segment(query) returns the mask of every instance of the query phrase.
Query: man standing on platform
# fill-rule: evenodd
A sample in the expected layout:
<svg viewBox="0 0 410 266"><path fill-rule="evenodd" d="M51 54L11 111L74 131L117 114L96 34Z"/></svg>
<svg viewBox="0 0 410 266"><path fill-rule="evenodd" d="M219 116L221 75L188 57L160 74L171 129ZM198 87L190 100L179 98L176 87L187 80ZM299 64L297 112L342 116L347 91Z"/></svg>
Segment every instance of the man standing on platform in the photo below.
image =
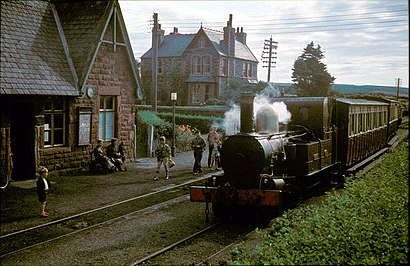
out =
<svg viewBox="0 0 410 266"><path fill-rule="evenodd" d="M196 136L195 137L192 141L191 143L191 147L194 151L194 156L195 160L193 170L193 174L195 175L202 172L202 165L201 167L202 155L204 150L206 146L206 142L205 141L201 135L201 133L198 129L195 133Z"/></svg>

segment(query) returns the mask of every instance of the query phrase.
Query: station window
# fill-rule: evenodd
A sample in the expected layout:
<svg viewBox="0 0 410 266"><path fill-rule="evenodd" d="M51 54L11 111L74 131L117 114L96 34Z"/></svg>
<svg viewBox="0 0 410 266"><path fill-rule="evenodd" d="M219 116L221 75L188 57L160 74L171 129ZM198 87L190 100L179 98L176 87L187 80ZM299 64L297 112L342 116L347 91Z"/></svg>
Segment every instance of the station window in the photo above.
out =
<svg viewBox="0 0 410 266"><path fill-rule="evenodd" d="M116 101L115 103L116 99L114 96L101 96L100 99L99 122L99 139L106 140L108 140L114 137L115 115Z"/></svg>
<svg viewBox="0 0 410 266"><path fill-rule="evenodd" d="M65 145L66 123L66 102L62 99L53 99L45 104L44 116L45 114L44 129L44 143L45 147L61 146Z"/></svg>

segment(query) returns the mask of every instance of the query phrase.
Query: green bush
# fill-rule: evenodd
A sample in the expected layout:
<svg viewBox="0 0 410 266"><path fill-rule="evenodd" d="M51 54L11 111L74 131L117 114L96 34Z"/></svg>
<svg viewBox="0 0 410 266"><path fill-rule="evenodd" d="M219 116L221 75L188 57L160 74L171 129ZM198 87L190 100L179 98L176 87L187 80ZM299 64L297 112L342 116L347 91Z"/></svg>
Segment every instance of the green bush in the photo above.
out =
<svg viewBox="0 0 410 266"><path fill-rule="evenodd" d="M141 111L137 113L137 155L144 157L148 155L148 128L150 124L154 126L154 139L156 140L161 136L165 136L168 144L172 145L172 113L157 113L150 111ZM182 152L191 150L190 143L194 136L194 130L199 129L203 135L206 135L213 125L216 124L222 123L223 119L221 118L209 116L195 116L176 114L175 119L176 128L175 132L176 142L176 152ZM182 125L188 126L191 130L179 130L177 126Z"/></svg>
<svg viewBox="0 0 410 266"><path fill-rule="evenodd" d="M323 204L307 206L288 211L278 218L274 220L268 234L261 237L261 243L256 250L256 255L248 255L245 251L236 249L232 253L232 259L229 264L244 265L318 265L387 264L392 265L407 264L409 252L408 240L408 142L401 142L396 148L387 155L383 161L370 172L360 178L346 184L346 188L342 191L331 191Z"/></svg>

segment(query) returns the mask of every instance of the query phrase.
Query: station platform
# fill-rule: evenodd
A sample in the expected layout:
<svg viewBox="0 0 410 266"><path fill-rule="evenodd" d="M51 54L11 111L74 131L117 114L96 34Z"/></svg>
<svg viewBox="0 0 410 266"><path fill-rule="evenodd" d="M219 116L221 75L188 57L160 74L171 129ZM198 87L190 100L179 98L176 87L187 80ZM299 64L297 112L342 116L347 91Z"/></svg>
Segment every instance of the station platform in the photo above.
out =
<svg viewBox="0 0 410 266"><path fill-rule="evenodd" d="M166 181L164 168L162 166L158 181L153 180L156 175L156 158L140 158L133 160L126 160L127 171L104 174L99 174L84 172L80 174L59 176L50 174L51 187L47 196L46 210L50 216L46 218L40 216L40 207L36 192L36 179L11 182L7 188L0 191L1 201L0 215L1 235L21 230L51 221L56 220L135 197L161 188L179 184L206 176L219 173L207 167L208 150L205 150L202 161L203 173L194 176L192 172L194 160L193 151L178 153L173 158L176 164L170 171L170 178Z"/></svg>

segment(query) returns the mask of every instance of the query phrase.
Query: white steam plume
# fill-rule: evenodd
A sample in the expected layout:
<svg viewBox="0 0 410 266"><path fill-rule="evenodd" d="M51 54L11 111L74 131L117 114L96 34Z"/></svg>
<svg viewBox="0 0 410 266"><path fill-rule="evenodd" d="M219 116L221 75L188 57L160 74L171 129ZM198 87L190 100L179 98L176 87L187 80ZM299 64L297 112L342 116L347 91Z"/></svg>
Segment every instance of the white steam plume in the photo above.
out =
<svg viewBox="0 0 410 266"><path fill-rule="evenodd" d="M273 108L278 114L279 119L279 123L288 124L291 118L291 114L288 110L284 102L271 102L271 99L280 95L279 88L275 88L272 84L268 84L268 86L259 94L255 96L254 101L254 121L256 118L256 114L261 107L265 106L269 106ZM233 135L240 132L240 107L237 105L233 105L231 109L225 112L225 117L224 121L223 126L227 135Z"/></svg>

